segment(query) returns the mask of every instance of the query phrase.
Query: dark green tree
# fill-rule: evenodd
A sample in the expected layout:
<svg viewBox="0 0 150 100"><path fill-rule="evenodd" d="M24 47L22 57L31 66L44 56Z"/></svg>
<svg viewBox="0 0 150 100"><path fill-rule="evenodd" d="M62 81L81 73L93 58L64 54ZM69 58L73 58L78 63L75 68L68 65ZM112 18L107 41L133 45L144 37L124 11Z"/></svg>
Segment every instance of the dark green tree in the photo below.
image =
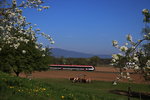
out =
<svg viewBox="0 0 150 100"><path fill-rule="evenodd" d="M94 56L90 58L90 63L89 64L94 66L98 66L100 62L100 58L98 56Z"/></svg>
<svg viewBox="0 0 150 100"><path fill-rule="evenodd" d="M3 48L0 53L0 69L5 72L14 72L18 77L21 72L30 73L33 71L37 71L46 70L48 69L48 65L50 62L51 57L50 56L50 50L47 48L43 50L42 51L42 46L40 46L39 44L38 49L34 47L37 46L36 42L32 41L30 37L31 36L27 37L25 34L24 37L26 37L30 40L27 44L24 42L20 42L20 46L16 49L12 47L10 47L10 45L5 44ZM17 34L17 37L20 37L18 36L23 34Z"/></svg>
<svg viewBox="0 0 150 100"><path fill-rule="evenodd" d="M40 32L36 29L34 29L32 25L26 21L26 19L22 14L23 10L19 9L19 7L31 7L41 9L39 10L46 8L46 9L49 7L40 6L43 2L40 0L32 2L32 0L30 1L23 2L19 5L17 5L17 1L16 0L12 0L12 5L9 1L10 4L8 4L7 0L4 0L0 2L0 70L9 73L14 72L18 77L21 72L30 73L34 71L38 71L47 70L48 68L48 64L50 63L51 59L50 54L50 50L47 48L43 48L43 46L42 45L37 43L37 39L36 34L40 34L45 37L51 42L52 42L52 40L50 36Z"/></svg>

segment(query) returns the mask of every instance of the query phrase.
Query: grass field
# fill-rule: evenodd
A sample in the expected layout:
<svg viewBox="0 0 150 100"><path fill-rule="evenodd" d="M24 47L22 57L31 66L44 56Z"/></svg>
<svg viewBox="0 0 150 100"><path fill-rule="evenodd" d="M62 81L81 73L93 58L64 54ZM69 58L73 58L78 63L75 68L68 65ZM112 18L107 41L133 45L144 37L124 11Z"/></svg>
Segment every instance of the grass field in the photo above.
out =
<svg viewBox="0 0 150 100"><path fill-rule="evenodd" d="M0 100L127 100L127 97L125 96L115 94L108 92L111 90L119 89L120 90L127 90L127 88L130 84L131 86L133 91L142 92L150 92L150 85L142 84L138 84L120 83L115 86L110 82L97 81L93 81L93 82L88 84L80 83L71 83L69 80L65 79L37 79L31 80L23 78L16 77L5 74L1 72L0 73ZM139 100L139 98L133 98L130 100Z"/></svg>
<svg viewBox="0 0 150 100"><path fill-rule="evenodd" d="M56 97L58 96L58 97L62 95L65 95L63 96L68 97L72 95L73 93L73 99L67 99L70 100L127 100L127 97L125 96L118 95L110 93L109 91L112 90L120 89L121 90L127 90L128 86L131 85L133 91L143 92L145 91L150 92L150 86L148 85L136 84L120 83L116 86L112 85L112 83L111 82L95 81L94 82L89 84L77 83L73 84L75 83L70 83L70 81L62 79L42 79L42 81L43 81L47 83L47 82L53 86L56 90L58 89ZM133 98L130 100L139 100L134 98Z"/></svg>

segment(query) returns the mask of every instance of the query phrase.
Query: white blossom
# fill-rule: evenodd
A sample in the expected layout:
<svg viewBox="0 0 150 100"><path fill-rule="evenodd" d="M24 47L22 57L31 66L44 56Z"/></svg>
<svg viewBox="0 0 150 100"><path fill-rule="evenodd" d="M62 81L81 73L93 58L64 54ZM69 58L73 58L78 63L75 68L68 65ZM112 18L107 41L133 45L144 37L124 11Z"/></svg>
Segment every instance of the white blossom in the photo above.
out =
<svg viewBox="0 0 150 100"><path fill-rule="evenodd" d="M127 79L131 79L131 77L129 76L127 76Z"/></svg>
<svg viewBox="0 0 150 100"><path fill-rule="evenodd" d="M120 78L118 77L115 78L118 80L120 80Z"/></svg>
<svg viewBox="0 0 150 100"><path fill-rule="evenodd" d="M40 48L36 45L35 48L38 49Z"/></svg>
<svg viewBox="0 0 150 100"><path fill-rule="evenodd" d="M129 43L125 43L126 47L128 44Z"/></svg>
<svg viewBox="0 0 150 100"><path fill-rule="evenodd" d="M46 49L47 48L42 48L42 51L45 51Z"/></svg>
<svg viewBox="0 0 150 100"><path fill-rule="evenodd" d="M42 3L42 1L41 0L37 0L38 3Z"/></svg>
<svg viewBox="0 0 150 100"><path fill-rule="evenodd" d="M125 75L121 76L126 79L128 77Z"/></svg>
<svg viewBox="0 0 150 100"><path fill-rule="evenodd" d="M150 12L149 11L148 9L144 9L143 8L142 13L146 14Z"/></svg>
<svg viewBox="0 0 150 100"><path fill-rule="evenodd" d="M148 60L146 64L148 68L149 66L150 68L150 60Z"/></svg>
<svg viewBox="0 0 150 100"><path fill-rule="evenodd" d="M112 57L113 59L118 60L119 60L119 58L117 54L113 54Z"/></svg>
<svg viewBox="0 0 150 100"><path fill-rule="evenodd" d="M128 41L132 42L132 37L129 33L126 37Z"/></svg>
<svg viewBox="0 0 150 100"><path fill-rule="evenodd" d="M0 30L4 30L4 27L0 26Z"/></svg>
<svg viewBox="0 0 150 100"><path fill-rule="evenodd" d="M45 54L42 54L42 57L45 57Z"/></svg>
<svg viewBox="0 0 150 100"><path fill-rule="evenodd" d="M144 37L146 40L149 36L148 35L144 35Z"/></svg>
<svg viewBox="0 0 150 100"><path fill-rule="evenodd" d="M129 48L125 46L121 46L120 49L120 51L126 52L128 49Z"/></svg>
<svg viewBox="0 0 150 100"><path fill-rule="evenodd" d="M16 43L18 44L13 44L13 46L16 50L20 45L20 43Z"/></svg>
<svg viewBox="0 0 150 100"><path fill-rule="evenodd" d="M114 47L117 47L118 45L118 41L114 40L113 39L112 43Z"/></svg>
<svg viewBox="0 0 150 100"><path fill-rule="evenodd" d="M121 53L119 53L116 55L123 56L123 54Z"/></svg>
<svg viewBox="0 0 150 100"><path fill-rule="evenodd" d="M42 9L38 9L38 11L42 11Z"/></svg>
<svg viewBox="0 0 150 100"><path fill-rule="evenodd" d="M147 73L147 77L148 75L149 77L150 73Z"/></svg>
<svg viewBox="0 0 150 100"><path fill-rule="evenodd" d="M51 44L54 44L56 42L52 41L51 40Z"/></svg>
<svg viewBox="0 0 150 100"><path fill-rule="evenodd" d="M112 62L115 63L116 61L116 59L112 59Z"/></svg>
<svg viewBox="0 0 150 100"><path fill-rule="evenodd" d="M117 85L117 82L115 81L114 80L113 85Z"/></svg>
<svg viewBox="0 0 150 100"><path fill-rule="evenodd" d="M25 54L26 52L26 50L22 50L22 53Z"/></svg>
<svg viewBox="0 0 150 100"><path fill-rule="evenodd" d="M16 0L12 0L12 3L16 5L17 4Z"/></svg>
<svg viewBox="0 0 150 100"><path fill-rule="evenodd" d="M139 66L137 65L135 65L134 69L137 70L139 69Z"/></svg>
<svg viewBox="0 0 150 100"><path fill-rule="evenodd" d="M138 57L133 57L134 60L138 62L139 61Z"/></svg>
<svg viewBox="0 0 150 100"><path fill-rule="evenodd" d="M126 73L128 77L130 74L128 71L127 73Z"/></svg>

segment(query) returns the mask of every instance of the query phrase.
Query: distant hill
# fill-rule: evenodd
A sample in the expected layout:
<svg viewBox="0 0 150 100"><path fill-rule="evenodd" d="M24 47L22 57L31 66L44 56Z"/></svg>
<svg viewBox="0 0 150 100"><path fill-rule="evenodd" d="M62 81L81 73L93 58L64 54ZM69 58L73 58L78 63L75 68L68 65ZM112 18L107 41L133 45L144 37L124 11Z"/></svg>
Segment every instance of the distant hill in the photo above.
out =
<svg viewBox="0 0 150 100"><path fill-rule="evenodd" d="M58 57L62 57L69 58L67 57L78 58L89 58L95 56L97 56L101 58L111 58L111 55L97 55L85 53L78 52L74 51L66 50L58 48L53 48L51 51L53 56Z"/></svg>

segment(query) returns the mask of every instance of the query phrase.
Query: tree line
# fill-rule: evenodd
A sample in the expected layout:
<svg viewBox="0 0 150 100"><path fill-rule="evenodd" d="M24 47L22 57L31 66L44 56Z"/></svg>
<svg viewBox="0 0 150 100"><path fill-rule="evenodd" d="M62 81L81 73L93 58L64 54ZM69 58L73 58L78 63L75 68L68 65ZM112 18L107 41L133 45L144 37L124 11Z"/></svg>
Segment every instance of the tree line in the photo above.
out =
<svg viewBox="0 0 150 100"><path fill-rule="evenodd" d="M98 66L105 65L109 65L111 61L111 57L109 60L108 58L106 59L102 58L104 59L97 57L99 56L92 56L94 57L86 58L70 58L72 57L68 58L60 57L61 58L51 57L51 64L62 64L77 65L87 65Z"/></svg>

